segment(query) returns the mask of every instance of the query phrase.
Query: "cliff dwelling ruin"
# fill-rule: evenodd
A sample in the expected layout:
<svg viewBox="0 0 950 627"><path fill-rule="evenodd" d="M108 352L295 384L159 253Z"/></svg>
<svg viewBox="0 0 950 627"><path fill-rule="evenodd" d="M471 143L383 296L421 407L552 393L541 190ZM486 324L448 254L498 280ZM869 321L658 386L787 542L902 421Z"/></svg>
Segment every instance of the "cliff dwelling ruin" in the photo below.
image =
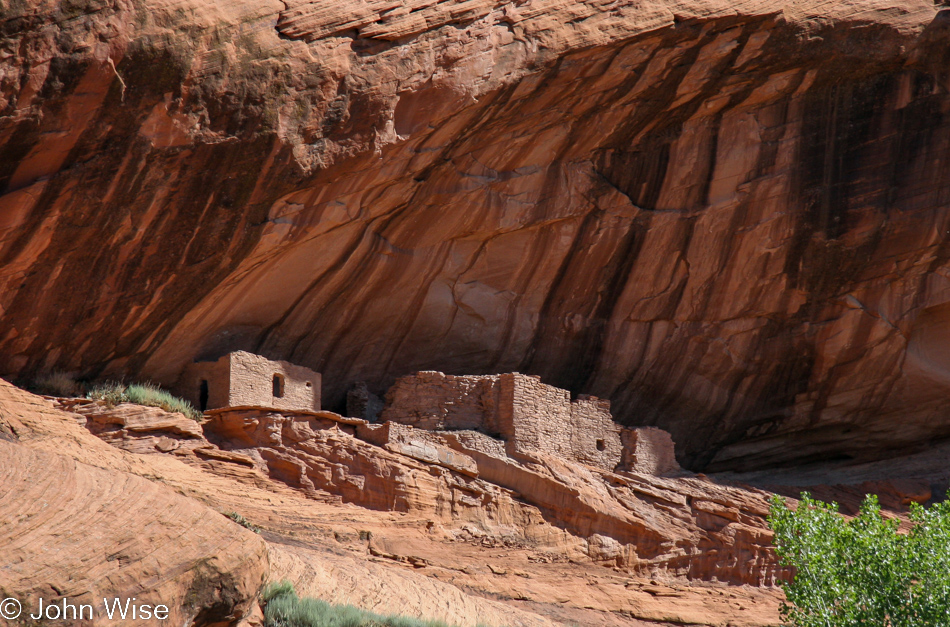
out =
<svg viewBox="0 0 950 627"><path fill-rule="evenodd" d="M503 440L507 454L512 456L553 455L608 471L619 468L654 474L664 474L678 469L672 440L667 432L653 428L628 429L613 421L609 401L585 395L572 400L568 391L542 383L539 377L515 373L475 376L454 376L432 371L423 371L397 380L387 393L385 406L379 421L396 423L428 431L477 431Z"/></svg>
<svg viewBox="0 0 950 627"><path fill-rule="evenodd" d="M619 469L658 475L679 470L670 434L655 428L626 428L613 421L608 400L582 394L572 401L570 392L541 382L540 377L516 373L490 375L456 376L434 371L424 371L399 378L387 393L377 419L364 420L363 437L378 444L430 446L449 432L468 432L466 438L505 456L530 458L538 454L555 456L607 471ZM303 412L321 412L321 373L284 361L275 361L244 351L234 351L216 360L191 363L180 379L179 392L202 411L253 408ZM355 384L360 407L379 400L367 392L364 384Z"/></svg>
<svg viewBox="0 0 950 627"><path fill-rule="evenodd" d="M321 407L321 375L307 368L284 361L275 361L244 351L235 351L223 356L216 361L201 361L189 365L179 381L178 393L202 411L230 407L264 407L291 410L318 411Z"/></svg>

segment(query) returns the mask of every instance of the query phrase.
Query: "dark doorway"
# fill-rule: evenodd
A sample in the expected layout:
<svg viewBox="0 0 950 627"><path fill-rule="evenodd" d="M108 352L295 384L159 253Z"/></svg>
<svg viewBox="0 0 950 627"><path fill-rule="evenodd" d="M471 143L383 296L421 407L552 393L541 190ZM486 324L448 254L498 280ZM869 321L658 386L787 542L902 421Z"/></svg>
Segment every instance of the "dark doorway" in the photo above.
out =
<svg viewBox="0 0 950 627"><path fill-rule="evenodd" d="M273 379L273 396L276 398L280 398L284 396L284 377L278 374L274 374Z"/></svg>
<svg viewBox="0 0 950 627"><path fill-rule="evenodd" d="M199 390L199 407L200 411L204 412L207 408L209 393L208 381L203 379L202 379L200 383Z"/></svg>

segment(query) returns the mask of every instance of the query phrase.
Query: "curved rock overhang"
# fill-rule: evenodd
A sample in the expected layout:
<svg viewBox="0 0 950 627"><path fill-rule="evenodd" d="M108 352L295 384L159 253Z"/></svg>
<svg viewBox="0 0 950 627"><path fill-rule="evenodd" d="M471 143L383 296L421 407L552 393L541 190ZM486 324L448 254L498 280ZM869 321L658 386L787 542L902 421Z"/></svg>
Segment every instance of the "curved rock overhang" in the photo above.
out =
<svg viewBox="0 0 950 627"><path fill-rule="evenodd" d="M322 371L325 403L334 408L357 379L381 393L397 376L422 368L464 374L518 371L539 375L550 384L611 399L614 415L625 424L657 425L673 433L682 463L694 469L740 469L914 448L950 434L950 368L941 348L950 304L950 122L950 15L929 1L779 2L493 2L263 2L240 4L49 0L0 13L0 111L0 372L12 378L60 368L84 377L129 376L173 384L188 362L241 348Z"/></svg>

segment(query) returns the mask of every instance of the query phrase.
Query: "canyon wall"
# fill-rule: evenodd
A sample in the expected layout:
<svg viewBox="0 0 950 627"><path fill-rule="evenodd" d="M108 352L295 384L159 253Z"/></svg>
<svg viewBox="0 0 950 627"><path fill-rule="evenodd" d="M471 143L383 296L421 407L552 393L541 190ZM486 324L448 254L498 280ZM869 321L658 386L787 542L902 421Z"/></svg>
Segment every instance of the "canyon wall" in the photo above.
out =
<svg viewBox="0 0 950 627"><path fill-rule="evenodd" d="M673 434L681 461L692 469L742 469L829 457L865 457L917 447L950 434L945 398L950 386L950 179L945 173L950 155L950 12L926 1L533 0L411 1L398 5L374 1L37 0L5 2L0 19L0 375L24 378L57 368L84 378L126 376L174 384L187 363L241 348L323 372L325 407L338 407L354 380L380 395L398 376L429 368L462 375L514 371L540 375L545 383L611 400L614 416L624 424L660 426Z"/></svg>

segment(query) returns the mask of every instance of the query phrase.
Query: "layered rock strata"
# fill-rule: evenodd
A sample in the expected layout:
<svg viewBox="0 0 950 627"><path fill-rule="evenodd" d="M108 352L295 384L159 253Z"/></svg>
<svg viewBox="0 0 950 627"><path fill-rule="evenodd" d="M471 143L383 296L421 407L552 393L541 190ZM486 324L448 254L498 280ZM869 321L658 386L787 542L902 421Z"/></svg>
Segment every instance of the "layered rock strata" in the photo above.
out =
<svg viewBox="0 0 950 627"><path fill-rule="evenodd" d="M369 471L353 465L351 457L367 454L361 445L372 444L379 458L379 473L408 484L406 474L478 473L481 489L494 489L495 504L483 498L481 512L473 500L435 509L418 498L401 511L360 508L360 492L350 492L346 504L315 488L293 489L272 477L263 457L223 450L194 433L181 416L130 404L113 407L78 399L56 399L55 404L87 415L56 410L50 402L0 384L0 444L15 442L2 478L7 513L43 523L29 532L14 525L13 553L40 566L27 581L2 578L0 587L36 594L88 586L93 596L115 590L91 579L78 583L72 559L40 560L16 539L43 537L44 546L66 546L87 565L96 559L89 540L101 531L103 555L113 555L116 541L126 556L134 557L137 544L129 541L130 528L161 546L161 560L188 559L196 547L255 537L216 513L189 527L186 536L165 538L172 510L179 517L197 511L239 512L258 526L267 547L268 580L291 579L301 593L384 612L443 619L452 624L545 627L566 622L601 627L678 625L756 627L777 624L780 593L773 587L734 586L674 576L721 577L726 563L748 549L742 527L723 523L730 519L760 529L761 493L723 485L723 477L655 477L649 473L605 474L550 458L529 462L508 458L504 443L474 431L432 433L395 424L374 425L324 412L286 416L247 407L234 413L243 418L210 438L218 441L226 432L235 447L280 449L303 466L311 462L286 434L305 435L324 427L364 441L355 444L341 437L322 454L334 477L358 480ZM947 486L946 451L939 449L902 460L862 465L827 464L793 472L765 472L727 477L773 485L778 491L795 493L799 485L841 502L849 513L868 489L882 494L882 504L900 514L907 503L941 496ZM671 552L650 563L625 544L623 522L607 500L597 498L598 481L613 493L619 479L629 482L641 503L623 500L635 513L626 520L649 519L666 539L687 552L699 533L703 552L688 558L693 570L663 564ZM124 528L101 527L63 491L101 503L97 490L103 476L117 489L134 488L136 500L101 505L125 524ZM179 584L187 586L188 572L170 578L146 581L135 593L140 599L180 598ZM242 577L247 564L226 550L215 564L225 581ZM138 578L138 564L120 562L112 576ZM180 438L183 444L169 454L153 445L163 437ZM632 448L643 461L663 465L660 446L647 455L637 445ZM36 508L38 490L63 497L44 508ZM644 555L650 550L649 536L636 532ZM734 563L755 573L755 565L741 557ZM240 617L233 611L215 616L232 623ZM657 442L654 429L632 431ZM690 510L670 502L684 494ZM425 483L406 487L424 496ZM181 617L193 615L186 598ZM6 569L23 576L22 563ZM520 484L531 499L514 491ZM63 484L51 485L47 472ZM112 447L89 434L92 429Z"/></svg>
<svg viewBox="0 0 950 627"><path fill-rule="evenodd" d="M92 616L84 615L82 624L101 625L116 623L107 614L104 600L167 606L168 620L175 624L214 625L236 624L250 613L268 569L266 545L258 537L203 505L160 484L132 474L136 462L89 435L70 415L54 410L49 403L0 382L0 506L4 523L0 525L0 589L5 597L20 599L24 611L34 615L39 609L38 600L92 606Z"/></svg>
<svg viewBox="0 0 950 627"><path fill-rule="evenodd" d="M140 601L169 604L171 619L198 625L259 626L256 597L263 583L290 578L302 593L381 612L439 619L462 626L553 627L554 623L537 614L467 593L458 587L414 572L401 572L396 561L368 564L365 545L359 553L341 555L338 547L352 524L375 531L398 529L407 522L389 514L356 515L354 510L308 498L248 466L240 454L220 450L205 440L202 448L182 447L168 454L142 445L150 438L177 436L179 415L139 406L123 405L110 408L78 399L42 399L0 382L0 445L16 444L0 475L1 496L9 524L3 528L7 552L0 561L0 590L34 604L39 595L58 600L66 593L74 604L89 602L97 606L95 617L102 618L100 598L130 594ZM220 514L240 511L269 529L256 535ZM123 439L110 430L89 433L100 425L121 423L136 429ZM60 410L54 406L87 408L89 417ZM115 624L116 620L95 620L93 624ZM328 534L327 521L339 525Z"/></svg>
<svg viewBox="0 0 950 627"><path fill-rule="evenodd" d="M950 387L950 364L941 348L950 324L948 256L948 13L929 0L827 2L820 0L690 0L417 2L396 6L378 2L146 0L46 1L8 4L0 17L0 373L28 376L58 367L85 376L132 375L172 384L190 361L242 348L324 372L326 404L336 407L353 381L364 380L377 395L406 372L433 368L463 374L519 370L576 392L607 398L623 423L660 426L673 434L681 461L692 469L757 467L831 456L870 457L950 436L944 399Z"/></svg>
<svg viewBox="0 0 950 627"><path fill-rule="evenodd" d="M448 523L473 522L485 528L512 527L526 529L534 511L554 526L564 528L593 560L641 573L665 572L673 576L770 586L780 573L770 547L771 537L764 520L768 508L766 492L720 485L695 477L663 477L631 472L607 472L550 454L508 456L505 443L475 431L432 432L392 423L375 425L322 412L321 416L263 409L217 410L206 428L210 439L221 448L253 458L262 471L321 500L341 501L375 509L428 515ZM531 535L521 531L523 541L531 541Z"/></svg>
<svg viewBox="0 0 950 627"><path fill-rule="evenodd" d="M133 443L163 433L176 436L176 413L160 417L147 408L126 405L109 408L77 399L56 399L60 407L85 407L88 417L54 408L54 403L0 383L0 439L24 452L7 457L3 483L9 514L40 525L27 530L13 522L17 538L45 538L45 546L67 546L69 556L34 555L35 545L14 540L8 545L24 563L8 564L0 586L19 597L66 590L70 596L124 593L115 583L132 578L139 583L132 593L140 599L159 597L180 605L180 618L195 615L198 623L253 625L259 618L249 601L225 611L233 584L253 588L268 580L291 579L301 593L381 612L437 619L464 626L552 627L566 622L600 627L687 624L714 626L759 627L776 623L780 593L776 588L740 586L680 578L661 566L651 570L649 578L638 578L630 564L617 565L629 551L616 539L596 533L584 539L544 520L551 517L497 485L494 494L508 495L495 510L487 501L481 513L473 506L437 511L422 505L400 512L364 508L287 486L256 470L227 456L241 454L212 447L218 454L201 456L202 449L179 448L169 454ZM386 472L438 471L438 466L375 448ZM117 527L90 518L65 495L69 490L115 515ZM100 475L119 488L129 486L132 496L105 504L98 493ZM146 575L136 557L141 537L160 549L149 558L162 562ZM100 431L111 447L88 430L120 422L137 430L126 439ZM343 443L328 460L341 475L354 446ZM191 571L184 565L205 547L215 547L216 558ZM238 512L254 523L260 533L256 536L217 513ZM34 495L43 488L64 498L39 508ZM209 575L220 566L220 577L197 578L189 596L180 597L192 574ZM162 535L179 523L189 525L183 536ZM92 567L80 579L73 559ZM340 430L353 426L354 421L336 416ZM56 487L46 480L49 472L66 481ZM41 566L23 580L26 564ZM295 418L305 422L318 417L305 413ZM182 567L170 572L160 570L177 564ZM133 445L140 454L120 450ZM257 553L263 539L267 554ZM217 592L204 591L204 582Z"/></svg>

